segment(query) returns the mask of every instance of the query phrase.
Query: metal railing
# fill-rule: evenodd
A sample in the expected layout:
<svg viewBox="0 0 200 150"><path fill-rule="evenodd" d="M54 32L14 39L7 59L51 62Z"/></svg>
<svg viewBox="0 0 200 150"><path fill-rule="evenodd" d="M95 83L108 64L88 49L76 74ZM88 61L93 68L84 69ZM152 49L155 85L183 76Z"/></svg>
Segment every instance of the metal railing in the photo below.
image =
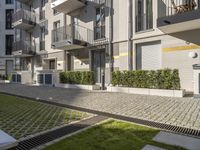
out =
<svg viewBox="0 0 200 150"><path fill-rule="evenodd" d="M135 25L136 29L136 33L137 32L148 30L153 28L153 15L152 14L154 13L149 14L147 15L148 14L137 15L136 18L136 23L135 21L136 25L136 27Z"/></svg>
<svg viewBox="0 0 200 150"><path fill-rule="evenodd" d="M18 2L27 4L28 3L34 0L17 0Z"/></svg>
<svg viewBox="0 0 200 150"><path fill-rule="evenodd" d="M28 22L32 22L35 23L36 21L36 17L34 12L31 12L27 10L26 10L21 9L17 11L13 14L12 19L12 21L13 23L17 21L22 19L28 21Z"/></svg>
<svg viewBox="0 0 200 150"><path fill-rule="evenodd" d="M64 26L57 29L52 30L52 41L53 43L58 42L60 42L66 40L73 40L73 39L85 42L92 44L94 40L94 35L93 37L94 32L91 30L87 28L74 24L66 26Z"/></svg>
<svg viewBox="0 0 200 150"><path fill-rule="evenodd" d="M30 42L32 41L24 41L20 40L22 41L16 41L13 43L13 47L12 52L21 51L22 51L22 54L33 54L35 51L35 46Z"/></svg>
<svg viewBox="0 0 200 150"><path fill-rule="evenodd" d="M158 18L167 17L165 16L170 16L183 13L193 11L199 9L200 9L200 0L158 0Z"/></svg>
<svg viewBox="0 0 200 150"><path fill-rule="evenodd" d="M97 4L105 4L106 2L106 0L86 0Z"/></svg>
<svg viewBox="0 0 200 150"><path fill-rule="evenodd" d="M85 0L79 0L77 1L83 2L87 1ZM59 1L57 0L51 0L52 3L56 1Z"/></svg>

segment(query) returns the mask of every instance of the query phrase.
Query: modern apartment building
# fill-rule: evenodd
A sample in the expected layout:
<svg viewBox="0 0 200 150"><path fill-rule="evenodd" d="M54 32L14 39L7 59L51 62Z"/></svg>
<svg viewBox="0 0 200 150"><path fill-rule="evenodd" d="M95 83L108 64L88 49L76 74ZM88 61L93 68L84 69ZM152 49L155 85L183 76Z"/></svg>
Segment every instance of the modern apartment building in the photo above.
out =
<svg viewBox="0 0 200 150"><path fill-rule="evenodd" d="M111 72L114 70L133 70L138 69L147 70L151 70L167 68L175 68L180 70L181 84L182 88L193 92L193 65L199 63L200 48L198 36L200 29L199 19L200 17L199 0L142 0L18 0L17 9L13 17L13 25L16 30L16 34L13 53L18 58L17 63L20 64L20 70L31 73L32 78L31 82L50 83L50 74L54 74L55 71L68 71L72 70L77 71L90 70L94 71L96 83L101 85L104 79L102 76L105 75L105 83L109 86L111 79Z"/></svg>
<svg viewBox="0 0 200 150"><path fill-rule="evenodd" d="M14 35L15 33L13 28L12 27L12 15L14 11L15 7L15 1L13 0L1 0L0 3L0 12L1 16L0 23L0 42L1 40L0 49L0 74L3 75L10 75L14 68L14 59L12 55L12 44L14 39Z"/></svg>

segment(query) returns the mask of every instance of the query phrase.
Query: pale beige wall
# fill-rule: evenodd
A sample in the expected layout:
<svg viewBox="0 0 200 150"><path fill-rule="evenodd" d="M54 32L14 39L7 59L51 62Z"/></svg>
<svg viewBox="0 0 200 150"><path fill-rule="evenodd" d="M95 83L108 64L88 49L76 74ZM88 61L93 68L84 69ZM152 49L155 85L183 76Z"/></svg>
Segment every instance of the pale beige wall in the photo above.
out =
<svg viewBox="0 0 200 150"><path fill-rule="evenodd" d="M114 7L113 14L113 42L120 42L127 41L128 39L128 0L122 0L124 1L118 0L114 0L113 3L113 9Z"/></svg>
<svg viewBox="0 0 200 150"><path fill-rule="evenodd" d="M200 34L199 30L180 33L176 33L171 35L166 35L161 31L157 28L157 22L156 24L157 16L158 16L157 11L154 11L153 14L154 18L153 23L153 29L147 31L135 33L135 25L134 23L133 30L134 30L133 37L133 52L134 56L133 58L134 70L135 68L135 56L136 44L140 43L151 42L160 40L161 41L162 61L162 68L165 69L163 68L179 69L181 81L181 88L185 89L188 91L193 91L193 70L192 65L195 64L199 63L200 58L199 57L195 58L190 58L189 55L190 52L196 52L199 56L200 54L200 47L196 46L193 45L198 44L200 44L198 38L199 32ZM157 1L153 1L153 10L157 10ZM135 11L133 11L133 15L135 18ZM135 7L135 3L133 3L133 8Z"/></svg>
<svg viewBox="0 0 200 150"><path fill-rule="evenodd" d="M187 89L189 91L193 91L193 67L191 67L195 64L198 64L200 59L200 47L197 46L192 43L190 43L190 44L183 40L168 36L167 35L163 37L162 43L163 59L162 58L163 64L163 68L170 68L179 69L181 81L181 86L183 89ZM192 58L189 56L191 52L194 52L198 54L198 57L194 58Z"/></svg>
<svg viewBox="0 0 200 150"><path fill-rule="evenodd" d="M113 47L115 48L113 48L114 54L114 66L115 70L128 70L128 42L122 42L118 43L115 43Z"/></svg>

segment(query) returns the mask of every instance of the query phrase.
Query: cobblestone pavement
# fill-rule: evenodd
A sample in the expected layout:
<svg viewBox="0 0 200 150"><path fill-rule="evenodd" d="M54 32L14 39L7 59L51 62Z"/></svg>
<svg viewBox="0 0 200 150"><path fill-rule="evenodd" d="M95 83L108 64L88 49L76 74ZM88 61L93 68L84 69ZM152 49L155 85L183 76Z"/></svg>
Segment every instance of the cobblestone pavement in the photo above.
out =
<svg viewBox="0 0 200 150"><path fill-rule="evenodd" d="M95 92L76 90L63 89L59 88L47 87L42 87L28 86L13 84L0 84L0 92L5 92L29 97L34 98L40 98L46 100L68 105L90 109L103 112L126 116L135 118L148 120L163 123L200 130L200 99L186 98L175 98L154 96L136 95L117 93L99 92Z"/></svg>

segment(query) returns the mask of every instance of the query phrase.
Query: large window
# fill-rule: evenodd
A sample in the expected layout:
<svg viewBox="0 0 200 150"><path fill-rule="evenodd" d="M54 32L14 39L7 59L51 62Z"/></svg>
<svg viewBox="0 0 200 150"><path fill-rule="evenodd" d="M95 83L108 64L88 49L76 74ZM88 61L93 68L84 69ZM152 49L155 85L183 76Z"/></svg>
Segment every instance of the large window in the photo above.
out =
<svg viewBox="0 0 200 150"><path fill-rule="evenodd" d="M40 11L40 20L44 20L45 18L45 7L44 9L45 5L45 0L41 0Z"/></svg>
<svg viewBox="0 0 200 150"><path fill-rule="evenodd" d="M135 11L136 9L136 32L143 31L150 29L154 28L153 27L153 4L152 6L153 0L136 0Z"/></svg>
<svg viewBox="0 0 200 150"><path fill-rule="evenodd" d="M95 40L103 38L105 38L105 6L103 5L99 6L101 7L96 8L96 14L95 27L94 32L95 30L95 34L94 37L95 35Z"/></svg>
<svg viewBox="0 0 200 150"><path fill-rule="evenodd" d="M5 3L8 4L14 4L14 0L5 0Z"/></svg>
<svg viewBox="0 0 200 150"><path fill-rule="evenodd" d="M59 29L60 27L60 21L56 21L55 23L54 21L53 28L55 29Z"/></svg>
<svg viewBox="0 0 200 150"><path fill-rule="evenodd" d="M5 54L7 55L11 55L12 53L12 49L13 45L14 37L13 35L6 35L5 38L6 39L5 42L5 51L6 49Z"/></svg>
<svg viewBox="0 0 200 150"><path fill-rule="evenodd" d="M60 27L60 21L57 21L53 23L53 28L55 32L53 34L53 41L56 42L60 41L62 39L61 35L62 37L62 33L60 32L64 31L59 29Z"/></svg>
<svg viewBox="0 0 200 150"><path fill-rule="evenodd" d="M50 60L49 63L49 69L51 70L55 70L55 62L56 64L55 60Z"/></svg>
<svg viewBox="0 0 200 150"><path fill-rule="evenodd" d="M198 9L200 9L200 0L198 0Z"/></svg>
<svg viewBox="0 0 200 150"><path fill-rule="evenodd" d="M6 24L6 29L12 29L12 15L14 11L13 9L6 9L6 18L5 16Z"/></svg>
<svg viewBox="0 0 200 150"><path fill-rule="evenodd" d="M45 5L45 0L41 0L41 7L44 7Z"/></svg>
<svg viewBox="0 0 200 150"><path fill-rule="evenodd" d="M40 48L41 52L43 50L45 50L45 26L41 27L40 31L41 29L40 42Z"/></svg>

